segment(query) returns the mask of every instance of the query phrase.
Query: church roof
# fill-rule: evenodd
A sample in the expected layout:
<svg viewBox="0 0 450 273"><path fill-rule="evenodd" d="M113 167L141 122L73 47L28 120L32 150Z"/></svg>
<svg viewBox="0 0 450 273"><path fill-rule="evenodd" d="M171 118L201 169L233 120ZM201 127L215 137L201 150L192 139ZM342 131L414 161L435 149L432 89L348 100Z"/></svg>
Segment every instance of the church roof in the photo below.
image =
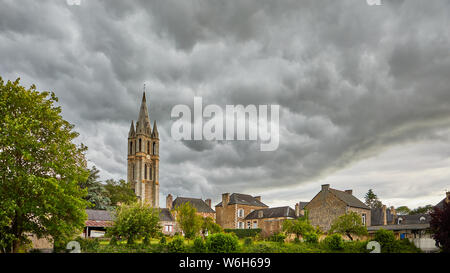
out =
<svg viewBox="0 0 450 273"><path fill-rule="evenodd" d="M138 119L136 125L136 133L139 134L146 134L150 135L151 133L150 121L148 112L148 108L147 106L145 93L144 91L142 100L139 114Z"/></svg>

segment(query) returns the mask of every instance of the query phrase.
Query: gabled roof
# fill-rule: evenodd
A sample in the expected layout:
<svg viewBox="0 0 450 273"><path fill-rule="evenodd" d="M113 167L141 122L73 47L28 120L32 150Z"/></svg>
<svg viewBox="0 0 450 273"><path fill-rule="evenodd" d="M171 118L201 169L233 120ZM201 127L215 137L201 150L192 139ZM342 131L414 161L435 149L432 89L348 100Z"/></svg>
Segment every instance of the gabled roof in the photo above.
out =
<svg viewBox="0 0 450 273"><path fill-rule="evenodd" d="M165 208L160 208L160 213L159 215L160 221L172 222L175 221L175 220L169 209Z"/></svg>
<svg viewBox="0 0 450 273"><path fill-rule="evenodd" d="M210 213L215 213L215 212L206 202L201 199L196 198L178 197L173 201L172 206L173 208L177 208L176 207L186 203L189 202L195 209L196 207L197 212Z"/></svg>
<svg viewBox="0 0 450 273"><path fill-rule="evenodd" d="M398 225L404 225L419 224L423 224L427 223L429 224L431 220L431 216L428 214L415 214L413 215L401 215L397 217L397 221L398 223L401 218L400 224Z"/></svg>
<svg viewBox="0 0 450 273"><path fill-rule="evenodd" d="M230 201L229 201L228 205L237 204L253 206L268 207L267 205L258 200L254 197L250 195L237 193L233 193L230 197ZM222 202L221 202L217 204L216 207L221 206L222 206Z"/></svg>
<svg viewBox="0 0 450 273"><path fill-rule="evenodd" d="M283 207L268 208L255 210L247 215L244 219L254 219L273 218L284 217L297 218L295 214L295 210L287 206ZM258 217L260 216L260 212L262 212L262 217Z"/></svg>
<svg viewBox="0 0 450 273"><path fill-rule="evenodd" d="M335 195L338 198L348 205L348 206L357 208L361 208L370 210L370 207L369 207L353 195L344 191L342 191L330 188L329 191Z"/></svg>

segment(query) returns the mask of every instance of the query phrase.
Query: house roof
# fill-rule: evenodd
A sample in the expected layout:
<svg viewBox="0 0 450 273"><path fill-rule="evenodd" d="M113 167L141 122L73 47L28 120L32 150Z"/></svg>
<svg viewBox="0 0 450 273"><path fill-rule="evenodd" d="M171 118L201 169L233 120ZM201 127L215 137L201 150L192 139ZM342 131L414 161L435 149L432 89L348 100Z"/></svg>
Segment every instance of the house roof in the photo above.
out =
<svg viewBox="0 0 450 273"><path fill-rule="evenodd" d="M445 198L442 200L437 204L434 206L442 210L443 208L444 210L444 203L446 202L446 198Z"/></svg>
<svg viewBox="0 0 450 273"><path fill-rule="evenodd" d="M160 213L159 215L160 221L171 222L175 221L175 220L169 209L165 208L160 208Z"/></svg>
<svg viewBox="0 0 450 273"><path fill-rule="evenodd" d="M209 213L215 213L215 212L206 202L201 199L195 198L182 197L178 197L172 202L173 208L189 202L198 212Z"/></svg>
<svg viewBox="0 0 450 273"><path fill-rule="evenodd" d="M398 220L402 219L401 224L398 225L420 224L429 223L430 223L431 219L431 216L428 214L416 214L412 215L401 215L397 217L397 221Z"/></svg>
<svg viewBox="0 0 450 273"><path fill-rule="evenodd" d="M88 216L88 220L97 221L113 221L113 213L112 211L104 210L100 210L86 209L86 212Z"/></svg>
<svg viewBox="0 0 450 273"><path fill-rule="evenodd" d="M337 197L348 205L348 206L357 208L361 208L370 210L370 207L369 207L353 195L344 191L342 191L330 188L329 191L335 195Z"/></svg>
<svg viewBox="0 0 450 273"><path fill-rule="evenodd" d="M376 231L380 229L393 230L417 230L426 229L430 227L430 224L428 223L424 223L422 224L408 224L396 225L398 224L390 225L371 226L367 227L368 232L369 231Z"/></svg>
<svg viewBox="0 0 450 273"><path fill-rule="evenodd" d="M258 200L254 197L250 195L237 193L233 193L230 197L230 202L229 200L228 205L237 204L247 205L251 206L268 207L267 205ZM217 204L216 207L221 206L222 206L222 202L221 202Z"/></svg>
<svg viewBox="0 0 450 273"><path fill-rule="evenodd" d="M309 204L309 202L304 202L300 201L299 204L299 209L301 210L305 208L305 206Z"/></svg>
<svg viewBox="0 0 450 273"><path fill-rule="evenodd" d="M295 214L295 210L287 206L283 207L268 208L255 210L247 215L244 219L255 219L270 218L289 217L293 218L297 218ZM262 217L259 217L259 212L263 213Z"/></svg>

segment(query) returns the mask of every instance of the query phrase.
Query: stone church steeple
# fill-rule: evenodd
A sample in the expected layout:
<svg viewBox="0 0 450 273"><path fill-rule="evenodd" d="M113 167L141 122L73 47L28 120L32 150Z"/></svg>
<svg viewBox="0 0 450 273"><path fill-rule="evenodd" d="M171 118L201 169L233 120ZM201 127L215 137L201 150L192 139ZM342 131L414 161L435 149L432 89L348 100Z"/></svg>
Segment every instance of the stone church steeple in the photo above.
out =
<svg viewBox="0 0 450 273"><path fill-rule="evenodd" d="M151 128L145 93L144 91L143 95L136 127L134 125L134 121L132 121L128 137L128 173L127 177L128 181L138 197L141 201L149 204L154 207L159 207L159 135L156 126L156 119L154 122L153 132Z"/></svg>

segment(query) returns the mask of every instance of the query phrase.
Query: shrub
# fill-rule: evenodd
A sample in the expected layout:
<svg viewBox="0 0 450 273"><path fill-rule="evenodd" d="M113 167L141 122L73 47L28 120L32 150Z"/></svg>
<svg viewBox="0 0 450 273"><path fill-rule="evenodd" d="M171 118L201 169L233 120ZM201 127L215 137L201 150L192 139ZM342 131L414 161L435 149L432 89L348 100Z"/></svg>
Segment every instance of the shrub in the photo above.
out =
<svg viewBox="0 0 450 273"><path fill-rule="evenodd" d="M344 248L344 243L342 238L341 235L337 234L332 234L330 235L329 235L325 238L324 242L327 248L331 249L332 250L340 250Z"/></svg>
<svg viewBox="0 0 450 273"><path fill-rule="evenodd" d="M294 238L294 243L297 244L301 243L300 239L297 237Z"/></svg>
<svg viewBox="0 0 450 273"><path fill-rule="evenodd" d="M317 233L313 232L309 232L307 233L303 236L303 237L305 241L305 242L309 243L313 243L314 244L318 243L318 241L319 237Z"/></svg>
<svg viewBox="0 0 450 273"><path fill-rule="evenodd" d="M84 252L97 252L98 249L100 245L100 242L98 238L90 238L86 239L84 238L78 237L74 240L76 241L79 243L80 243L81 250Z"/></svg>
<svg viewBox="0 0 450 273"><path fill-rule="evenodd" d="M223 230L227 233L233 233L240 239L242 239L246 237L254 237L260 234L262 230L263 229L256 228L258 229L225 229Z"/></svg>
<svg viewBox="0 0 450 273"><path fill-rule="evenodd" d="M286 237L283 233L276 233L272 234L269 238L269 240L274 242L283 243Z"/></svg>
<svg viewBox="0 0 450 273"><path fill-rule="evenodd" d="M168 252L171 253L182 253L186 251L186 248L184 244L184 240L183 237L179 236L175 236L172 241L168 243L167 248Z"/></svg>
<svg viewBox="0 0 450 273"><path fill-rule="evenodd" d="M236 235L232 233L216 233L207 237L206 243L206 247L209 252L218 253L228 253L237 251L239 247L239 243L238 239Z"/></svg>
<svg viewBox="0 0 450 273"><path fill-rule="evenodd" d="M165 245L167 242L167 240L165 236L162 236L159 243L162 245Z"/></svg>
<svg viewBox="0 0 450 273"><path fill-rule="evenodd" d="M202 237L198 237L194 240L193 247L193 251L196 253L201 253L206 252L206 247L204 241Z"/></svg>
<svg viewBox="0 0 450 273"><path fill-rule="evenodd" d="M381 251L387 253L392 253L397 251L397 246L395 237L393 231L389 231L384 229L380 229L375 233L374 240L377 241L381 246Z"/></svg>
<svg viewBox="0 0 450 273"><path fill-rule="evenodd" d="M250 237L246 237L244 240L244 245L247 246L251 246L253 243L253 239Z"/></svg>

